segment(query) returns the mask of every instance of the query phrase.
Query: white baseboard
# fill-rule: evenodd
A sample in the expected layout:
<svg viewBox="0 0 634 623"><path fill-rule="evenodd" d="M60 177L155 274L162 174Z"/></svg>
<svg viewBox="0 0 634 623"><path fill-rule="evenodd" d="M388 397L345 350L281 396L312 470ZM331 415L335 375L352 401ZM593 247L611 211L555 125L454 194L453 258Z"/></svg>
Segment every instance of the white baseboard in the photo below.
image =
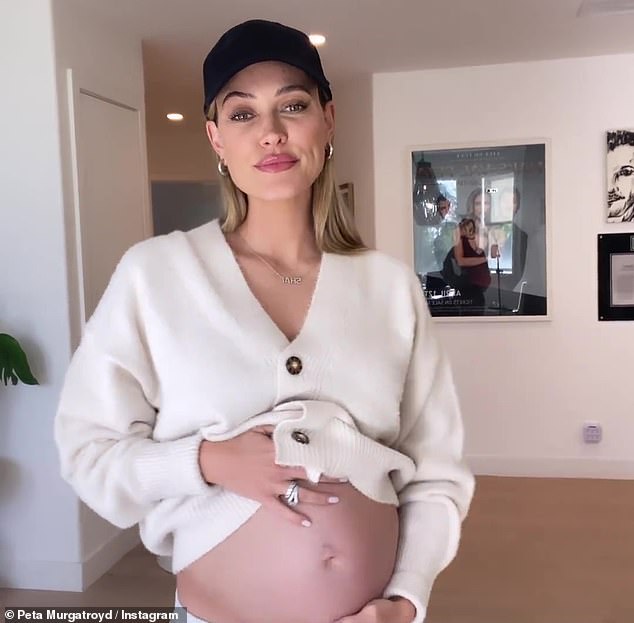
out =
<svg viewBox="0 0 634 623"><path fill-rule="evenodd" d="M554 478L580 478L626 480L634 479L634 460L619 460L588 458L526 457L506 457L482 455L466 455L466 462L476 475L519 477Z"/></svg>
<svg viewBox="0 0 634 623"><path fill-rule="evenodd" d="M133 528L118 533L114 538L95 552L84 562L21 560L0 560L0 587L14 589L44 590L81 592L105 573L121 558L140 542L137 528Z"/></svg>
<svg viewBox="0 0 634 623"><path fill-rule="evenodd" d="M104 574L126 554L140 543L139 531L138 526L122 531L115 537L95 552L83 563L82 582L82 590L86 589Z"/></svg>

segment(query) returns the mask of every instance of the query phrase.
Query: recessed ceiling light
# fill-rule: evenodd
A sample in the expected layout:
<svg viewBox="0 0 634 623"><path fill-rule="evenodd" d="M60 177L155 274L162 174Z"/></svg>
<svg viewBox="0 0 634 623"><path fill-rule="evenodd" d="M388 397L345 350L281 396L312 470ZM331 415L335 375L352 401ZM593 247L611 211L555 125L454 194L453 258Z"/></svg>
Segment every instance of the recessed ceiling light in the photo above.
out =
<svg viewBox="0 0 634 623"><path fill-rule="evenodd" d="M171 114L167 114L167 118L171 121L182 121L184 118L182 114L178 113L169 113Z"/></svg>
<svg viewBox="0 0 634 623"><path fill-rule="evenodd" d="M598 15L619 14L630 13L634 12L634 0L584 0L581 5L577 13L579 17L590 15Z"/></svg>
<svg viewBox="0 0 634 623"><path fill-rule="evenodd" d="M320 46L326 43L326 38L324 35L318 34L309 34L309 39L314 46Z"/></svg>

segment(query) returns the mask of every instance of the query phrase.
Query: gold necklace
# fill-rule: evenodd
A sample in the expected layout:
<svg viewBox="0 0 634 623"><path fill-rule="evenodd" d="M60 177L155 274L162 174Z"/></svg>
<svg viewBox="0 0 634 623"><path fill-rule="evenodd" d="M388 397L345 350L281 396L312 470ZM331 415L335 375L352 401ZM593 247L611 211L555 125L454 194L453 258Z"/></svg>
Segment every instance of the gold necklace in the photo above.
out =
<svg viewBox="0 0 634 623"><path fill-rule="evenodd" d="M241 234L236 230L236 234L245 244L254 255L261 261L281 280L284 285L300 285L305 277L311 272L314 267L311 267L303 276L287 276L283 275L276 270L274 266L255 250Z"/></svg>

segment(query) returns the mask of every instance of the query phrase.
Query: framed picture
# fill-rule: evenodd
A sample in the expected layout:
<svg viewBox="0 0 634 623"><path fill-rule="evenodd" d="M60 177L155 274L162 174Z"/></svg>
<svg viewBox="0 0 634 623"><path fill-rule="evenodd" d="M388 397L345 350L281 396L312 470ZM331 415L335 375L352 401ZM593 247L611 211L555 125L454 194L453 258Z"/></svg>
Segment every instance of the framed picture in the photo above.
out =
<svg viewBox="0 0 634 623"><path fill-rule="evenodd" d="M612 223L634 221L634 130L617 130L607 132L607 222Z"/></svg>
<svg viewBox="0 0 634 623"><path fill-rule="evenodd" d="M600 321L623 320L634 320L634 233L619 233L617 234L598 234L598 317Z"/></svg>
<svg viewBox="0 0 634 623"><path fill-rule="evenodd" d="M547 141L525 142L517 143L419 148L411 150L411 207L413 216L414 265L433 317L450 319L548 319L546 198Z"/></svg>
<svg viewBox="0 0 634 623"><path fill-rule="evenodd" d="M338 186L343 198L351 212L354 217L354 189L352 183L345 183Z"/></svg>

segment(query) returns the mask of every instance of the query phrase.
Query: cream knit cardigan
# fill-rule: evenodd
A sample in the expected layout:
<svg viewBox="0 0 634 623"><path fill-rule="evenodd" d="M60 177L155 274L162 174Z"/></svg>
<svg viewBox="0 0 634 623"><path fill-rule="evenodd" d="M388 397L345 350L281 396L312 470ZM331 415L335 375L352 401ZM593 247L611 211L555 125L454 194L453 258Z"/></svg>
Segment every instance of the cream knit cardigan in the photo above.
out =
<svg viewBox="0 0 634 623"><path fill-rule="evenodd" d="M323 475L346 478L365 495L382 502L399 505L401 531L396 567L384 595L410 598L417 608L416 623L423 621L432 584L457 553L462 518L466 516L473 492L473 477L462 462L463 426L450 368L438 344L418 280L409 267L375 250L352 256L324 253L313 298L300 334L290 342L268 316L250 290L216 220L186 233L177 232L138 243L124 255L87 327L67 373L54 428L64 476L84 502L104 518L123 529L139 523L143 542L152 553L172 556L176 573L234 532L257 511L259 503L203 481L197 464L200 440L224 440L263 422L277 425L273 436L278 464L304 466L313 482ZM291 355L302 360L302 372L290 375L285 363ZM310 443L294 441L300 429Z"/></svg>

